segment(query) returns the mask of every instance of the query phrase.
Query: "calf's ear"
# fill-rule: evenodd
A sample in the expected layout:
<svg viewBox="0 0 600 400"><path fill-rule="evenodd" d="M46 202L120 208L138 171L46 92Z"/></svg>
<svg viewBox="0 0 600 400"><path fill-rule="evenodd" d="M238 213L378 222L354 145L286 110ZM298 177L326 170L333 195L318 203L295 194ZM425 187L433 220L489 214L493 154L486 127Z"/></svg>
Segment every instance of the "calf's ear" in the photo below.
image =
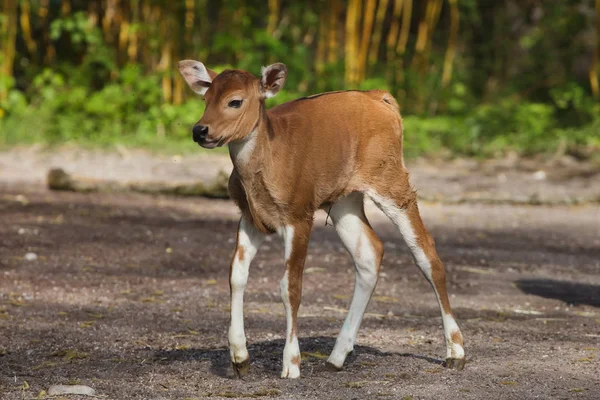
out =
<svg viewBox="0 0 600 400"><path fill-rule="evenodd" d="M211 70L205 67L203 63L193 60L183 60L178 63L178 67L180 72L191 89L195 92L203 96L210 87L212 81L218 74Z"/></svg>
<svg viewBox="0 0 600 400"><path fill-rule="evenodd" d="M262 68L261 85L262 92L265 98L269 98L275 96L281 89L285 83L287 75L287 67L282 63L276 63Z"/></svg>

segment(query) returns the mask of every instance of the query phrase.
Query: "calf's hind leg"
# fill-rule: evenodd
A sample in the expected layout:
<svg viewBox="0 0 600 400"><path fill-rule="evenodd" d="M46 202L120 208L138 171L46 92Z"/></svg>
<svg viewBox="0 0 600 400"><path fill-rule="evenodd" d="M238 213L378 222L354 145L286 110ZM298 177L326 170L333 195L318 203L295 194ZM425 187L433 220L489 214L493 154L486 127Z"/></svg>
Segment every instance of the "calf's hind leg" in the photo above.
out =
<svg viewBox="0 0 600 400"><path fill-rule="evenodd" d="M398 181L403 183L395 193L393 188L380 188L369 192L369 196L384 213L399 229L414 258L415 262L432 286L437 297L441 312L447 353L446 366L450 368L463 369L465 362L465 355L462 335L452 313L446 287L446 275L444 267L436 251L434 242L424 225L420 216L417 204L416 193L411 189L407 178Z"/></svg>
<svg viewBox="0 0 600 400"><path fill-rule="evenodd" d="M344 245L354 261L356 271L354 293L348 313L333 350L327 362L337 369L341 369L348 353L352 352L361 322L366 309L376 285L383 255L383 245L371 227L364 213L363 193L353 193L340 200L332 206L330 213L336 230Z"/></svg>

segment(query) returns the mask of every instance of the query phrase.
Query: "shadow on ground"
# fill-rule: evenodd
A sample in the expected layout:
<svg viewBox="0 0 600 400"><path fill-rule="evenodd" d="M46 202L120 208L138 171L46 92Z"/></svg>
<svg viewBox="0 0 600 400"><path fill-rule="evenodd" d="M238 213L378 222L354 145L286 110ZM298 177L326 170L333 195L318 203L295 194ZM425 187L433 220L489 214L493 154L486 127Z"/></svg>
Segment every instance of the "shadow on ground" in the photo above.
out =
<svg viewBox="0 0 600 400"><path fill-rule="evenodd" d="M225 348L192 348L180 350L159 350L154 353L153 358L155 362L164 363L171 363L175 361L210 361L211 365L210 370L212 374L225 378L233 378L229 350ZM249 344L248 349L251 356L252 368L265 373L274 374L279 373L282 367L282 353L285 343L284 339L273 339ZM303 354L302 361L304 367L310 365L319 369L327 369L326 358L334 348L335 338L329 337L309 337L300 339L299 344ZM369 346L355 346L354 351L348 355L343 369L351 369L359 364L358 360L365 355L377 357L384 357L397 356L419 360L438 366L445 364L443 360L419 354L409 353L384 352Z"/></svg>
<svg viewBox="0 0 600 400"><path fill-rule="evenodd" d="M553 280L551 279L523 279L516 282L517 287L525 293L551 299L557 299L573 305L589 305L595 307L600 307L600 286L596 285L574 282Z"/></svg>

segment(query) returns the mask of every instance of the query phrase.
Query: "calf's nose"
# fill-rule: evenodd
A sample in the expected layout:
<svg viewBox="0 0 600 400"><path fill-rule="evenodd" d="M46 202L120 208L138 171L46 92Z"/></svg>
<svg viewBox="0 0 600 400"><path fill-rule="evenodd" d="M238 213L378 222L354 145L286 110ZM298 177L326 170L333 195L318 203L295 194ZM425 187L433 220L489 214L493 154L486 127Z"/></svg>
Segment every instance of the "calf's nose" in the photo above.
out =
<svg viewBox="0 0 600 400"><path fill-rule="evenodd" d="M208 128L207 126L199 125L195 125L192 130L193 136L193 141L197 143L200 143L205 141L208 135Z"/></svg>

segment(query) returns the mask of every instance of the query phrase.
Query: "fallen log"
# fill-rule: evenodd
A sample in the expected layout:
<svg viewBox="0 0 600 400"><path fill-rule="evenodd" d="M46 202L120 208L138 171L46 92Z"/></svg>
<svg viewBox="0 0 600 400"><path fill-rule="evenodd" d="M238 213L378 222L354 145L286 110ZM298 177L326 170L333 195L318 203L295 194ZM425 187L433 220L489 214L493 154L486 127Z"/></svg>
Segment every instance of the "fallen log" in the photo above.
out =
<svg viewBox="0 0 600 400"><path fill-rule="evenodd" d="M84 192L137 192L149 194L161 194L183 196L198 196L210 198L223 199L229 198L228 191L228 174L222 170L211 180L207 182L167 182L155 181L123 182L80 177L68 174L62 168L50 169L47 175L48 189L60 191ZM436 194L426 194L420 193L419 197L422 201L445 204L458 204L467 203L471 204L538 205L566 205L589 204L600 204L600 195L595 195L584 197L574 194L563 197L545 197L536 192L530 194L518 195L508 193L480 192L466 191L457 196L447 196Z"/></svg>
<svg viewBox="0 0 600 400"><path fill-rule="evenodd" d="M228 191L228 185L229 175L221 170L214 179L208 182L162 182L158 181L146 182L142 181L136 182L122 182L81 177L69 174L61 168L50 169L47 175L47 185L50 190L80 192L84 193L95 192L137 192L149 194L162 194L184 196L198 196L221 199L229 198Z"/></svg>

